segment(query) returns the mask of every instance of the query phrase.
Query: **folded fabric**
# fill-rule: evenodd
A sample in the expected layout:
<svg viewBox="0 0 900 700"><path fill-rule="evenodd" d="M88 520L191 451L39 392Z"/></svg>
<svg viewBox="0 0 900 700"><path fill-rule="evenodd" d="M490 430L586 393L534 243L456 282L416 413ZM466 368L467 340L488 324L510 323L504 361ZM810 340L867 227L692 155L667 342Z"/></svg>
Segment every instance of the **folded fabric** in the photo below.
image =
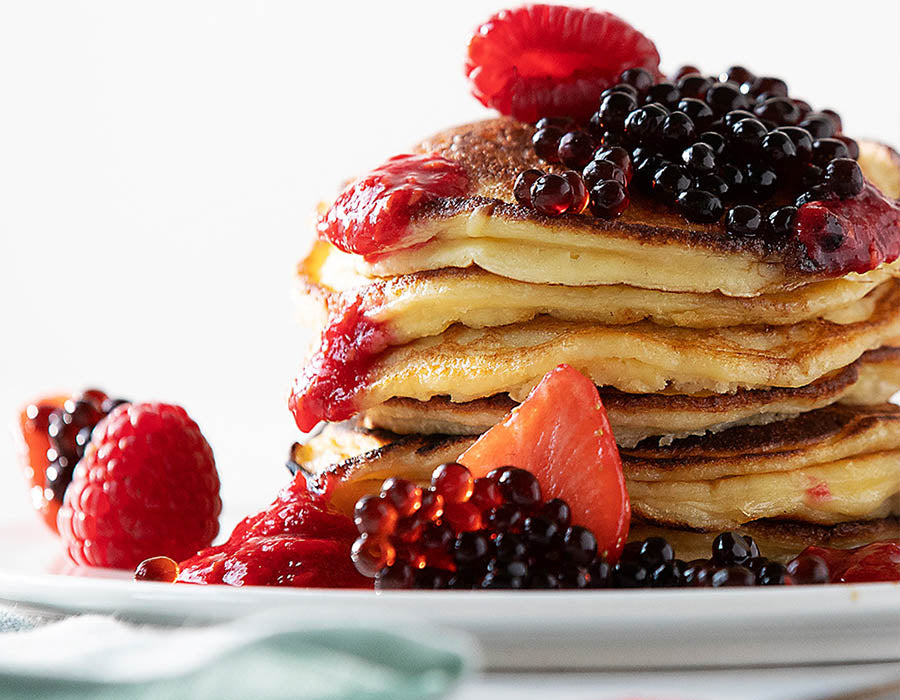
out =
<svg viewBox="0 0 900 700"><path fill-rule="evenodd" d="M178 628L133 625L109 617L90 615L74 617L25 631L0 634L0 698L109 699L181 698L226 700L232 698L319 700L396 700L445 697L468 669L471 649L467 641L451 633L388 631L389 627L309 620L309 610L274 610L211 626Z"/></svg>

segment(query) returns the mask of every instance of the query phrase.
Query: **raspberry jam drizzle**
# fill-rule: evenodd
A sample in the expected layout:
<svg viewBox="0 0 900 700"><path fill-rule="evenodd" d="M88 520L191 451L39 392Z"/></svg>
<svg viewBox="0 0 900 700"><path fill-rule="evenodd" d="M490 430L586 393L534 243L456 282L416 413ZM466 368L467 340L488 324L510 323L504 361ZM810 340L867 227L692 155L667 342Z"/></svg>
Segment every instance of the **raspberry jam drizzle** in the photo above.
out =
<svg viewBox="0 0 900 700"><path fill-rule="evenodd" d="M801 555L815 555L822 558L828 566L831 583L890 582L900 582L900 539L875 542L858 548L846 550L809 546Z"/></svg>
<svg viewBox="0 0 900 700"><path fill-rule="evenodd" d="M329 320L316 351L305 365L294 383L289 400L289 407L300 430L308 433L322 420L341 421L349 418L356 413L354 398L363 383L376 355L388 347L391 340L386 324L373 320L366 315L363 298L359 296L329 315Z"/></svg>
<svg viewBox="0 0 900 700"><path fill-rule="evenodd" d="M861 194L851 199L810 202L799 209L794 225L795 234L815 267L835 276L842 276L850 272L865 273L885 262L891 262L900 256L900 205L886 198L878 189L867 183Z"/></svg>
<svg viewBox="0 0 900 700"><path fill-rule="evenodd" d="M467 191L469 183L467 173L461 165L436 154L416 155L405 154L396 156L346 188L319 221L317 227L319 236L345 252L371 256L424 243L427 237L417 236L408 229L411 218L421 206L438 198L463 196Z"/></svg>
<svg viewBox="0 0 900 700"><path fill-rule="evenodd" d="M372 583L357 572L350 559L350 548L358 532L351 519L327 508L324 494L320 497L309 494L303 475L299 474L268 509L247 518L237 525L225 544L205 549L180 564L178 583L204 584L251 585L344 588L372 588Z"/></svg>

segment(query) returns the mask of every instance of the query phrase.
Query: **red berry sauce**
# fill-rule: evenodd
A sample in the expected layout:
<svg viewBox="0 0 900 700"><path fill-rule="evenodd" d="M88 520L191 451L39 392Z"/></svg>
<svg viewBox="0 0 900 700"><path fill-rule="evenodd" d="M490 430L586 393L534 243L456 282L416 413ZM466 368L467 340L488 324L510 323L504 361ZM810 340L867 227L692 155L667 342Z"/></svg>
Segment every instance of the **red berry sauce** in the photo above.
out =
<svg viewBox="0 0 900 700"><path fill-rule="evenodd" d="M865 273L885 262L891 262L900 256L900 205L890 200L870 184L866 184L861 194L851 199L808 202L800 207L794 225L795 234L815 268L836 276L842 276L850 272Z"/></svg>
<svg viewBox="0 0 900 700"><path fill-rule="evenodd" d="M337 198L325 215L320 218L317 228L319 236L346 252L372 256L420 244L426 241L412 235L408 229L411 218L421 206L438 198L458 197L467 193L469 182L465 169L457 163L435 154L420 155L398 155L347 187Z"/></svg>
<svg viewBox="0 0 900 700"><path fill-rule="evenodd" d="M359 574L350 559L351 546L358 533L352 519L328 509L323 498L309 494L303 475L299 474L268 509L247 518L238 524L226 544L205 549L180 564L179 583L245 585L348 588L372 588L372 582Z"/></svg>
<svg viewBox="0 0 900 700"><path fill-rule="evenodd" d="M846 550L825 548L813 546L807 548L800 556L815 555L824 560L828 566L831 583L890 582L900 582L900 539L893 539L873 543L853 549Z"/></svg>
<svg viewBox="0 0 900 700"><path fill-rule="evenodd" d="M331 314L316 351L305 365L294 383L289 400L289 407L300 430L309 432L320 420L342 421L357 413L353 398L364 381L376 355L388 347L392 338L384 324L367 317L364 299L358 296L353 302L345 305Z"/></svg>

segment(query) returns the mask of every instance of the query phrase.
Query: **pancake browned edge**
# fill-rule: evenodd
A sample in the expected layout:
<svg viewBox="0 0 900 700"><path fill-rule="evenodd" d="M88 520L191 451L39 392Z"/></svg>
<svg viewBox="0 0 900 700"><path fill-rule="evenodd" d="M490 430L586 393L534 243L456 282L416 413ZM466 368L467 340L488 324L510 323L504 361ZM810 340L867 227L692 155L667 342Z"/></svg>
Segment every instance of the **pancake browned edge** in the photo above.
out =
<svg viewBox="0 0 900 700"><path fill-rule="evenodd" d="M827 406L837 401L863 405L885 403L900 387L900 348L882 348L865 353L858 361L807 386L796 388L775 388L755 390L740 390L732 394L681 395L677 394L630 394L608 387L600 387L599 392L607 411L618 445L629 448L646 438L657 435L664 445L677 438L719 431L742 424L763 424ZM405 398L394 398L360 414L361 423L365 428L386 430L400 434L421 433L425 434L478 435L501 420L517 403L506 394L456 404L444 395L424 402Z"/></svg>
<svg viewBox="0 0 900 700"><path fill-rule="evenodd" d="M620 452L636 518L675 531L711 532L740 528L763 528L787 547L811 543L795 533L817 533L815 541L826 542L825 533L847 533L851 523L862 522L854 532L865 533L878 521L890 522L900 511L900 406L861 407L834 406L769 425L734 428L716 435L680 440L667 447L644 445ZM346 423L331 425L305 445L294 445L291 460L306 474L313 490L329 488L334 505L347 513L360 496L377 491L383 480L393 475L427 484L435 466L456 459L477 438L470 436L399 436ZM688 502L667 500L671 492L694 488L714 491ZM762 517L753 514L774 486L774 498L767 502L784 509L773 511ZM832 544L860 542L834 536ZM733 512L745 514L735 519Z"/></svg>

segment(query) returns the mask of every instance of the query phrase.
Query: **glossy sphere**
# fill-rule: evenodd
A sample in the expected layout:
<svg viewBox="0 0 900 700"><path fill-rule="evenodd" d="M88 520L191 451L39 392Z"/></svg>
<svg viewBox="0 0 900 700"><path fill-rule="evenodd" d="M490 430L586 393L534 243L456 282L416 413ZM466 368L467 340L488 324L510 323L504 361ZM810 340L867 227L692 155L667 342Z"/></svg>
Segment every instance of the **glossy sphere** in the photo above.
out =
<svg viewBox="0 0 900 700"><path fill-rule="evenodd" d="M602 99L598 110L592 116L589 123L590 128L596 133L608 131L619 132L623 130L626 118L630 112L637 108L637 101L634 96L627 92L613 92Z"/></svg>
<svg viewBox="0 0 900 700"><path fill-rule="evenodd" d="M746 92L754 96L765 94L772 96L788 96L788 87L785 81L776 77L766 76L764 77L759 77L752 81L746 88Z"/></svg>
<svg viewBox="0 0 900 700"><path fill-rule="evenodd" d="M493 543L489 534L482 530L459 533L454 543L453 552L455 561L461 565L470 565L480 561L486 560L490 555L493 549Z"/></svg>
<svg viewBox="0 0 900 700"><path fill-rule="evenodd" d="M682 151L682 160L689 170L695 173L700 174L710 172L716 168L716 154L713 146L703 142L698 142Z"/></svg>
<svg viewBox="0 0 900 700"><path fill-rule="evenodd" d="M692 74L686 74L678 78L676 86L683 98L703 99L709 89L715 82L710 78L701 75L697 72Z"/></svg>
<svg viewBox="0 0 900 700"><path fill-rule="evenodd" d="M648 71L642 68L630 68L622 72L619 77L619 81L633 87L642 93L648 90L654 82L653 75Z"/></svg>
<svg viewBox="0 0 900 700"><path fill-rule="evenodd" d="M849 157L855 160L859 159L859 145L855 140L842 134L839 134L834 137L841 141L848 148Z"/></svg>
<svg viewBox="0 0 900 700"><path fill-rule="evenodd" d="M620 561L615 566L613 574L614 586L622 588L640 588L648 586L650 582L649 577L649 572L645 566L639 563L632 561Z"/></svg>
<svg viewBox="0 0 900 700"><path fill-rule="evenodd" d="M721 569L714 572L711 578L711 584L713 588L723 587L746 586L753 586L756 582L756 576L751 570L743 566L736 565Z"/></svg>
<svg viewBox="0 0 900 700"><path fill-rule="evenodd" d="M594 155L594 160L601 161L607 161L612 163L622 170L626 177L626 180L630 180L632 173L632 162L631 157L627 150L620 146L600 148Z"/></svg>
<svg viewBox="0 0 900 700"><path fill-rule="evenodd" d="M642 542L638 556L643 563L651 567L667 562L673 561L675 555L673 547L663 537L649 537Z"/></svg>
<svg viewBox="0 0 900 700"><path fill-rule="evenodd" d="M535 181L543 175L542 171L535 169L529 169L518 174L513 188L513 193L516 201L524 206L531 207L531 197L530 190Z"/></svg>
<svg viewBox="0 0 900 700"><path fill-rule="evenodd" d="M719 75L719 80L722 82L732 82L741 85L745 83L750 83L755 80L756 76L746 68L740 65L736 65L730 67Z"/></svg>
<svg viewBox="0 0 900 700"><path fill-rule="evenodd" d="M787 568L779 562L768 561L756 570L757 577L756 581L758 585L784 585L789 582L793 584L793 580L788 573Z"/></svg>
<svg viewBox="0 0 900 700"><path fill-rule="evenodd" d="M573 193L568 181L563 176L552 174L544 174L532 184L530 195L533 208L539 212L551 216L557 216L567 211L573 203Z"/></svg>
<svg viewBox="0 0 900 700"><path fill-rule="evenodd" d="M746 236L754 236L760 231L762 224L762 216L760 212L757 208L746 205L738 205L728 210L726 217L726 229L730 234L741 237Z"/></svg>
<svg viewBox="0 0 900 700"><path fill-rule="evenodd" d="M725 567L736 565L742 565L752 558L759 556L759 548L751 537L733 532L725 532L720 534L714 539L712 547L712 558L717 565Z"/></svg>
<svg viewBox="0 0 900 700"><path fill-rule="evenodd" d="M444 498L441 494L429 489L424 492L422 498L422 504L418 512L415 517L422 523L433 522L438 520L443 516L445 504Z"/></svg>
<svg viewBox="0 0 900 700"><path fill-rule="evenodd" d="M662 167L653 175L652 190L655 197L660 200L673 205L680 194L687 191L692 185L693 181L687 170L682 166L671 164Z"/></svg>
<svg viewBox="0 0 900 700"><path fill-rule="evenodd" d="M586 131L575 130L564 134L559 143L558 150L558 159L569 168L581 169L591 160L595 146L594 140Z"/></svg>
<svg viewBox="0 0 900 700"><path fill-rule="evenodd" d="M729 189L727 182L721 176L711 173L707 173L699 176L695 179L694 185L697 189L705 191L718 197L722 198L728 195Z"/></svg>
<svg viewBox="0 0 900 700"><path fill-rule="evenodd" d="M635 143L654 142L660 138L662 126L668 114L665 109L655 104L651 104L630 112L626 119L624 127L625 135Z"/></svg>
<svg viewBox="0 0 900 700"><path fill-rule="evenodd" d="M729 82L721 83L712 84L706 93L705 100L712 109L715 114L722 115L730 111L737 109L744 109L749 108L750 104L746 96L742 94L738 85Z"/></svg>
<svg viewBox="0 0 900 700"><path fill-rule="evenodd" d="M561 499L555 498L546 502L541 510L541 514L555 523L563 530L567 528L571 522L571 510L567 503Z"/></svg>
<svg viewBox="0 0 900 700"><path fill-rule="evenodd" d="M673 76L673 80L678 81L684 77L690 75L699 75L700 71L695 65L686 64L681 66L674 72Z"/></svg>
<svg viewBox="0 0 900 700"><path fill-rule="evenodd" d="M756 116L762 120L767 120L773 122L778 125L795 125L800 121L802 114L798 106L791 100L785 97L770 97L761 103L756 105L753 110Z"/></svg>
<svg viewBox="0 0 900 700"><path fill-rule="evenodd" d="M576 214L580 214L585 211L589 203L589 193L584 180L578 172L570 170L564 172L562 176L568 181L572 191L572 203L568 210L568 213Z"/></svg>
<svg viewBox="0 0 900 700"><path fill-rule="evenodd" d="M468 469L464 466L454 462L439 465L432 473L431 484L434 491L441 496L446 504L455 503L460 503L468 501L472 495L474 487L474 480Z"/></svg>
<svg viewBox="0 0 900 700"><path fill-rule="evenodd" d="M700 223L713 223L719 220L724 212L724 208L720 199L710 193L698 190L694 190L681 193L678 197L677 202L680 212L690 221Z"/></svg>
<svg viewBox="0 0 900 700"><path fill-rule="evenodd" d="M761 151L761 143L767 132L766 127L758 120L754 118L744 118L733 124L728 140L731 147L735 153L741 157L752 157Z"/></svg>
<svg viewBox="0 0 900 700"><path fill-rule="evenodd" d="M401 478L392 477L385 481L382 486L381 495L388 503L392 504L401 518L411 516L421 507L422 489L412 482Z"/></svg>
<svg viewBox="0 0 900 700"><path fill-rule="evenodd" d="M691 120L697 129L705 128L714 120L714 114L712 110L706 103L699 99L686 97L680 100L677 104L677 110L687 115Z"/></svg>
<svg viewBox="0 0 900 700"><path fill-rule="evenodd" d="M828 138L834 136L835 132L834 123L828 116L817 112L810 112L800 121L799 126L807 130L814 139Z"/></svg>
<svg viewBox="0 0 900 700"><path fill-rule="evenodd" d="M773 131L765 135L761 142L761 150L763 158L770 164L778 169L782 169L794 161L797 155L797 149L793 141L789 135L783 132Z"/></svg>
<svg viewBox="0 0 900 700"><path fill-rule="evenodd" d="M661 130L661 137L664 145L670 149L676 149L681 148L694 139L696 132L695 125L688 115L682 112L673 112L667 116L662 125Z"/></svg>
<svg viewBox="0 0 900 700"><path fill-rule="evenodd" d="M481 529L483 526L482 512L476 505L470 502L462 503L449 503L444 506L444 518L456 532L467 532Z"/></svg>
<svg viewBox="0 0 900 700"><path fill-rule="evenodd" d="M719 156L724 152L726 145L725 137L716 132L711 131L707 131L699 134L698 141L699 141L708 145L713 149L714 155Z"/></svg>
<svg viewBox="0 0 900 700"><path fill-rule="evenodd" d="M748 164L745 170L745 174L743 191L746 196L754 201L764 201L774 195L777 185L777 176L775 170L771 167L753 162Z"/></svg>
<svg viewBox="0 0 900 700"><path fill-rule="evenodd" d="M133 576L135 581L150 581L172 583L176 581L180 572L178 563L169 557L162 556L158 556L143 560L136 568Z"/></svg>
<svg viewBox="0 0 900 700"><path fill-rule="evenodd" d="M394 546L386 539L363 534L353 543L351 550L351 558L359 573L372 579L379 571L394 564L396 553Z"/></svg>
<svg viewBox="0 0 900 700"><path fill-rule="evenodd" d="M841 199L855 196L861 193L865 184L865 179L859 166L855 160L848 158L837 158L831 161L825 169L824 178L824 185Z"/></svg>
<svg viewBox="0 0 900 700"><path fill-rule="evenodd" d="M646 92L645 103L650 103L657 102L670 109L673 109L681 97L678 89L674 84L667 82L653 84Z"/></svg>
<svg viewBox="0 0 900 700"><path fill-rule="evenodd" d="M583 180L587 187L592 188L601 181L612 180L617 182L623 186L627 186L627 178L624 171L617 165L607 160L593 160L583 169Z"/></svg>
<svg viewBox="0 0 900 700"><path fill-rule="evenodd" d="M830 580L830 573L827 563L820 556L809 554L802 554L790 562L787 567L787 571L795 583L799 585L815 585L828 583Z"/></svg>
<svg viewBox="0 0 900 700"><path fill-rule="evenodd" d="M563 541L563 547L568 557L577 564L582 565L587 565L595 557L597 550L597 541L594 535L588 530L582 527L577 526L573 526L566 529Z"/></svg>
<svg viewBox="0 0 900 700"><path fill-rule="evenodd" d="M774 240L781 240L791 235L795 218L797 213L797 207L793 206L784 206L770 213L767 220L767 234Z"/></svg>
<svg viewBox="0 0 900 700"><path fill-rule="evenodd" d="M474 481L473 490L470 501L483 512L500 505L503 499L499 487L494 480L483 478L479 478Z"/></svg>
<svg viewBox="0 0 900 700"><path fill-rule="evenodd" d="M591 199L590 204L591 212L596 216L607 219L615 218L623 212L628 202L628 196L622 184L613 180L604 180L595 185L591 190L590 195Z"/></svg>
<svg viewBox="0 0 900 700"><path fill-rule="evenodd" d="M820 138L813 143L812 156L813 162L821 167L826 167L828 163L837 158L850 158L849 150L843 142L834 138Z"/></svg>
<svg viewBox="0 0 900 700"><path fill-rule="evenodd" d="M525 470L510 466L495 470L489 473L488 478L495 480L506 503L526 508L532 508L542 501L541 487L534 475Z"/></svg>
<svg viewBox="0 0 900 700"><path fill-rule="evenodd" d="M358 501L354 509L354 521L360 533L378 534L387 536L393 533L397 525L399 517L397 509L382 496L368 495Z"/></svg>
<svg viewBox="0 0 900 700"><path fill-rule="evenodd" d="M532 137L532 145L537 156L546 162L551 163L555 163L559 162L559 157L558 152L560 140L565 133L561 128L553 126L548 126L537 130Z"/></svg>

